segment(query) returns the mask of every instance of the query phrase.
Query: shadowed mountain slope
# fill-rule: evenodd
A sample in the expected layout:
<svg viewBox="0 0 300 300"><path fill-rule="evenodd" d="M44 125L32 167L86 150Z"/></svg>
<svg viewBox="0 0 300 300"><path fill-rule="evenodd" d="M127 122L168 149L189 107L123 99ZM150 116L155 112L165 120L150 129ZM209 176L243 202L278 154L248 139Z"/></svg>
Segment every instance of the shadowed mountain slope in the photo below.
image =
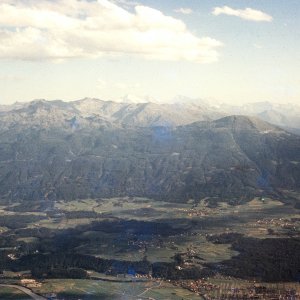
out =
<svg viewBox="0 0 300 300"><path fill-rule="evenodd" d="M110 119L98 116L94 119L87 115L78 114L79 108L74 105L70 106L58 101L54 104L43 101L39 101L9 112L2 112L0 122L0 193L2 201L29 200L47 200L126 196L143 196L172 201L185 201L191 198L198 200L204 197L215 197L235 201L249 199L254 195L275 193L280 188L300 189L300 137L286 132L279 128L252 117L240 116L231 116L212 121L204 121L182 126L149 126L145 127L129 126L121 126ZM110 106L108 116L117 114Z"/></svg>

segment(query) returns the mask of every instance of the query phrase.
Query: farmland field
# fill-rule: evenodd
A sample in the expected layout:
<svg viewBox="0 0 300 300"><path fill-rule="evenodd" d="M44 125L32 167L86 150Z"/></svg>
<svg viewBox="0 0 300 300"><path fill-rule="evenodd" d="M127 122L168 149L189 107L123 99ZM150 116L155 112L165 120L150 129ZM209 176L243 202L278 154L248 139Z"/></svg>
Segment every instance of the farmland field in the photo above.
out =
<svg viewBox="0 0 300 300"><path fill-rule="evenodd" d="M5 300L30 300L31 298L29 297L24 293L16 289L7 287L0 287L0 299Z"/></svg>
<svg viewBox="0 0 300 300"><path fill-rule="evenodd" d="M57 201L52 209L44 212L34 202L30 209L21 205L2 206L0 213L0 225L2 229L1 251L11 259L2 261L7 267L2 280L17 280L28 274L40 281L40 286L31 288L36 292L45 295L52 292L65 299L76 299L85 296L85 299L123 299L124 295L130 299L139 299L139 295L155 299L199 299L200 295L207 295L213 299L238 288L240 294L252 291L254 279L262 284L277 284L283 280L293 285L298 279L296 270L289 278L280 271L269 273L269 269L274 262L272 246L283 255L289 255L290 247L297 250L300 231L300 212L291 203L269 198L264 199L256 198L249 202L234 206L221 202L216 205L210 205L205 199L196 203L192 201L184 204L159 202L144 198L127 198L75 200L67 202ZM256 263L253 255L260 249L265 252L265 264L259 272L245 267ZM233 278L238 267L241 278L231 279L229 284L226 276ZM74 276L78 278L84 275L84 279L66 279ZM284 293L287 283L279 289ZM59 255L60 251L67 255ZM32 269L32 265L40 266ZM9 273L11 267L15 271ZM196 279L203 278L201 282ZM212 291L207 290L208 285ZM58 277L63 279L52 279Z"/></svg>

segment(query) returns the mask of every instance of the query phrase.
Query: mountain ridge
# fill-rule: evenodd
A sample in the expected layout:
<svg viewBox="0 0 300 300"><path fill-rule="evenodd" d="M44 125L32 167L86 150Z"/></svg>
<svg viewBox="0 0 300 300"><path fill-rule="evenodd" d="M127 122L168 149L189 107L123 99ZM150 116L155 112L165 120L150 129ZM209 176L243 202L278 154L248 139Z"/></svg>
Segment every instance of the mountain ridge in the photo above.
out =
<svg viewBox="0 0 300 300"><path fill-rule="evenodd" d="M252 117L238 116L227 117L212 121L200 121L185 125L175 126L150 125L145 127L135 126L116 126L101 120L101 126L93 126L84 118L65 118L73 116L73 112L68 115L60 115L49 123L49 114L42 114L46 118L43 122L26 124L28 116L21 122L22 116L14 112L15 119L10 127L3 120L3 114L0 121L0 193L2 202L12 201L49 201L88 198L134 196L154 198L160 200L185 202L189 199L199 200L206 197L221 199L234 203L248 200L257 195L271 194L275 195L282 189L299 189L300 167L300 137L287 132L277 127Z"/></svg>
<svg viewBox="0 0 300 300"><path fill-rule="evenodd" d="M21 110L26 114L26 110L32 109L42 110L43 106L45 111L51 111L51 107L55 110L60 112L62 118L65 113L69 119L75 117L85 123L89 123L92 126L98 126L96 120L101 120L100 128L104 124L111 126L175 126L184 125L198 121L213 120L232 115L245 115L257 117L269 123L276 125L293 133L299 134L300 126L300 107L296 105L290 105L274 104L266 101L264 102L250 103L238 106L226 104L220 104L216 105L207 101L180 96L174 99L175 102L169 103L163 103L149 102L147 98L142 103L105 101L95 98L85 98L78 100L67 102L60 100L56 100L48 101L44 99L38 99L30 102L16 103L12 105L5 105L0 106L0 116Z"/></svg>

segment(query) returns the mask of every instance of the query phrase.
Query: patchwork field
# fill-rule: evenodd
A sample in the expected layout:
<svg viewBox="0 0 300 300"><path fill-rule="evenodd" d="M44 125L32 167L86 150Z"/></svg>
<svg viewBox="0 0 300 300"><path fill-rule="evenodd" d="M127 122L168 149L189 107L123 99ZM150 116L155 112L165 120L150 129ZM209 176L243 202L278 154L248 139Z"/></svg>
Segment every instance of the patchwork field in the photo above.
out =
<svg viewBox="0 0 300 300"><path fill-rule="evenodd" d="M297 273L291 273L290 277L269 278L267 270L273 266L276 251L285 257L291 249L297 249L300 233L300 211L294 207L293 201L283 203L277 199L263 198L256 198L245 204L232 206L224 202L214 204L203 199L197 203L190 201L184 204L159 202L144 198L128 198L90 199L65 202L59 201L45 211L37 204L25 205L2 206L0 210L0 227L1 231L0 248L2 257L7 256L2 263L6 269L2 280L17 280L31 273L34 278L38 277L42 284L38 287L33 287L34 292L42 294L57 293L59 298L76 299L84 296L85 299L199 299L200 295L206 295L210 299L221 299L223 294L229 295L234 289L238 289L241 295L251 290L252 278L265 285L269 280L297 282ZM258 248L265 252L267 262L257 274L246 266L255 264L254 255ZM239 267L244 269L238 271L244 279L234 279L232 275ZM13 296L19 291L2 290L3 295ZM66 279L66 276L88 276L84 279ZM194 281L203 277L205 281L191 286ZM215 287L209 292L206 288L208 284ZM298 253L294 258L296 269L298 262ZM231 276L229 283L224 279L227 274ZM286 285L281 288L282 294L288 289ZM93 263L89 261L92 257L99 260ZM62 257L59 253L66 253L66 258ZM138 274L144 274L142 281ZM11 267L16 272L8 272ZM292 268L287 262L286 268ZM51 279L58 276L63 279ZM271 274L280 273L272 270ZM33 264L41 266L32 268ZM87 270L89 275L83 275ZM199 290L194 288L199 285Z"/></svg>
<svg viewBox="0 0 300 300"><path fill-rule="evenodd" d="M143 298L147 299L151 298L156 299L171 299L178 300L183 298L191 300L198 299L193 293L181 288L177 288L170 284L158 282L150 282L142 283L138 282L124 283L117 283L94 281L81 281L83 280L71 281L67 280L60 283L53 281L48 282L44 285L51 290L61 290L57 295L67 298L73 295L87 297L87 299L134 299Z"/></svg>

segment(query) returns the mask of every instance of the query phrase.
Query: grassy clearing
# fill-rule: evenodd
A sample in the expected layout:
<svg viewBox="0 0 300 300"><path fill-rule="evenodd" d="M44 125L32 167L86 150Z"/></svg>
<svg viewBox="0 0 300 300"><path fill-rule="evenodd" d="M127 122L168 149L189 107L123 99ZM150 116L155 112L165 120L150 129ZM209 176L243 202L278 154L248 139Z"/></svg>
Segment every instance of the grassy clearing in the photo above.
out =
<svg viewBox="0 0 300 300"><path fill-rule="evenodd" d="M176 287L168 283L161 283L153 281L143 282L126 282L122 283L110 282L105 282L93 280L46 280L40 288L34 288L34 292L42 294L46 294L52 292L56 293L67 300L72 299L77 299L81 297L85 299L140 299L143 297L153 298L159 300L168 300L166 299L179 300L183 299L190 300L198 300L202 298L184 289Z"/></svg>
<svg viewBox="0 0 300 300"><path fill-rule="evenodd" d="M18 242L33 243L37 242L39 240L35 237L21 237L23 238L18 238L17 240Z"/></svg>
<svg viewBox="0 0 300 300"><path fill-rule="evenodd" d="M160 219L185 217L184 209L192 208L190 204L175 204L150 200L145 198L137 198L131 199L124 197L126 198L118 198L95 200L88 199L84 200L76 200L68 202L60 201L55 204L56 208L63 211L93 211L104 216L108 214L115 217L120 217L123 219L148 220L148 221Z"/></svg>
<svg viewBox="0 0 300 300"><path fill-rule="evenodd" d="M62 230L63 229L74 228L79 225L89 224L90 223L96 219L83 218L73 219L62 218L61 220L57 220L59 221L49 218L48 219L42 220L37 224L33 224L27 227L30 228L39 227L43 227L51 229L58 229Z"/></svg>
<svg viewBox="0 0 300 300"><path fill-rule="evenodd" d="M24 293L16 289L7 287L0 287L0 299L3 300L31 300L31 297L29 297Z"/></svg>

